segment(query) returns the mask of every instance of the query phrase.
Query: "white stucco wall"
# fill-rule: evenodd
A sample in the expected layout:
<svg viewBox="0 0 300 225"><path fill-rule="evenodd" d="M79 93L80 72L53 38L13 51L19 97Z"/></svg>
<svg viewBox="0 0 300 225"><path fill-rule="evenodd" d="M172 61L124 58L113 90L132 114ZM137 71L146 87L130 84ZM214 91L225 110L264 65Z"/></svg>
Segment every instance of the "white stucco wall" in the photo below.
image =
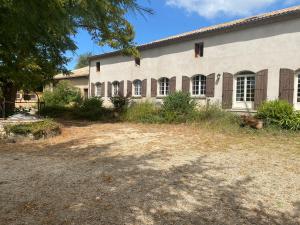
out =
<svg viewBox="0 0 300 225"><path fill-rule="evenodd" d="M136 66L134 61L131 57L115 56L91 61L90 76L90 82L94 83L98 82L117 81L125 80L125 86L124 90L126 91L127 80L143 79L147 78L147 97L150 98L151 84L151 78L171 77L176 76L176 84L177 90L181 90L182 80L182 76L192 76L196 74L208 75L212 73L221 74L228 72L234 74L243 70L249 70L255 72L265 69L269 69L268 90L268 99L274 99L278 98L279 86L279 72L280 68L285 68L296 69L300 68L300 19L292 19L294 20L285 21L238 31L221 34L191 41L182 42L162 47L141 51L141 67ZM194 51L194 44L201 41L204 42L204 57L195 58ZM214 101L222 101L222 77L216 84ZM96 62L101 61L101 71L96 73ZM107 84L106 82L105 93L107 96Z"/></svg>

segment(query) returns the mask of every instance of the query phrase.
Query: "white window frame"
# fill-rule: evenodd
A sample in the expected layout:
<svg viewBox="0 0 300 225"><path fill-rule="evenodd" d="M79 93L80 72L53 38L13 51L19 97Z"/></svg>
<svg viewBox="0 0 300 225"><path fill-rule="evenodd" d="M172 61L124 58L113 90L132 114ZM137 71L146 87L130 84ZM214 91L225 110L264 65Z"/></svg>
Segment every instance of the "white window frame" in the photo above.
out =
<svg viewBox="0 0 300 225"><path fill-rule="evenodd" d="M300 95L300 71L295 74L294 91L295 89L294 94L294 106L296 110L300 110L300 102L298 102L298 94L300 98Z"/></svg>
<svg viewBox="0 0 300 225"><path fill-rule="evenodd" d="M251 73L247 74L240 74L235 76L234 79L233 90L234 88L233 95L233 108L242 109L247 109L245 108L252 109L254 108L254 100L255 96L253 97L253 101L247 101L247 82L248 78L254 77L254 87L253 92L255 92L255 87L256 77L254 73ZM238 78L242 78L240 77L244 77L244 91L243 96L244 100L242 101L238 101L237 98L237 82Z"/></svg>
<svg viewBox="0 0 300 225"><path fill-rule="evenodd" d="M190 89L191 96L198 97L205 97L206 95L206 76L199 74L194 76L193 76L191 80L191 91ZM198 92L199 93L195 93L196 91L196 86L198 86L199 87ZM197 81L194 80L197 78L199 77L199 80Z"/></svg>
<svg viewBox="0 0 300 225"><path fill-rule="evenodd" d="M134 80L133 85L133 96L140 97L142 94L142 81L140 80Z"/></svg>
<svg viewBox="0 0 300 225"><path fill-rule="evenodd" d="M101 97L101 91L102 87L101 83L96 83L95 87L96 85L95 92L95 96L97 97Z"/></svg>
<svg viewBox="0 0 300 225"><path fill-rule="evenodd" d="M158 96L168 96L170 92L170 79L166 77L163 77L159 79L158 82Z"/></svg>
<svg viewBox="0 0 300 225"><path fill-rule="evenodd" d="M114 97L119 95L120 86L120 82L116 81L115 80L112 84L112 96Z"/></svg>

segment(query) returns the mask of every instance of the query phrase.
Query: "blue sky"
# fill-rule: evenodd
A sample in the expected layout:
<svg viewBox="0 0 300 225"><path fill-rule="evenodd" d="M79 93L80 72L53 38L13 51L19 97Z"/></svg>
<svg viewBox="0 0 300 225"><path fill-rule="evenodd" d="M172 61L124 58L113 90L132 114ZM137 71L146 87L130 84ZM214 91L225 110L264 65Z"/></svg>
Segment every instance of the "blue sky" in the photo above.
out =
<svg viewBox="0 0 300 225"><path fill-rule="evenodd" d="M300 0L138 0L141 5L152 8L154 11L154 15L146 16L146 19L139 15L129 14L128 17L131 23L135 26L136 36L135 42L138 44L146 43L155 40L176 34L197 29L203 27L233 20L266 12L293 6L300 4ZM73 69L76 63L76 60L79 54L90 52L94 54L99 54L111 51L111 49L107 47L100 47L95 43L93 42L87 32L83 31L79 31L75 38L78 49L75 54L69 53L66 55L72 59L68 65L67 64L68 69Z"/></svg>

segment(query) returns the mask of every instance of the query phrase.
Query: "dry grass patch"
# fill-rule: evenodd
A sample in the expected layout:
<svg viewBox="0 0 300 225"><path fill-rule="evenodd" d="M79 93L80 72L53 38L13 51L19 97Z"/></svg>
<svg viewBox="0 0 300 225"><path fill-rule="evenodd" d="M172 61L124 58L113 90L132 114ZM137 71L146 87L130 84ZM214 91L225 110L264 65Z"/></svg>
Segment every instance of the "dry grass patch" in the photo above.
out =
<svg viewBox="0 0 300 225"><path fill-rule="evenodd" d="M227 132L195 126L181 125L149 125L124 123L108 124L91 124L67 122L62 130L62 135L48 140L1 145L0 152L0 211L0 224L46 224L91 224L229 224L254 224L258 225L269 224L299 224L300 196L300 139L298 134L289 135L285 134L270 135L265 133Z"/></svg>

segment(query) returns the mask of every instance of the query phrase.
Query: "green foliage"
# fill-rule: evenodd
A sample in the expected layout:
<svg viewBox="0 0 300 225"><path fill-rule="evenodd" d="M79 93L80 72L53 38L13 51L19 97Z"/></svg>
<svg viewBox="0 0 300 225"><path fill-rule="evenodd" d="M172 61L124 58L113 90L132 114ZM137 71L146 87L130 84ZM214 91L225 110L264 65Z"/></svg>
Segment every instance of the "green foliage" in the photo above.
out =
<svg viewBox="0 0 300 225"><path fill-rule="evenodd" d="M125 96L113 96L115 97L111 97L110 100L111 101L113 105L115 110L119 112L124 111L127 107L129 103L129 98Z"/></svg>
<svg viewBox="0 0 300 225"><path fill-rule="evenodd" d="M211 130L212 129L216 129L223 132L235 132L239 131L241 122L241 119L239 115L229 112L222 110L222 108L217 104L208 104L210 105L200 107L192 113L188 119L188 122L197 124L197 126L205 127L206 128Z"/></svg>
<svg viewBox="0 0 300 225"><path fill-rule="evenodd" d="M94 98L86 99L83 102L80 106L76 108L74 113L74 117L78 119L84 119L93 121L100 120L102 119L104 115L103 115L105 111L103 107L102 108L103 101L102 99L95 97Z"/></svg>
<svg viewBox="0 0 300 225"><path fill-rule="evenodd" d="M106 121L106 122L115 120L113 111L109 109L107 109L102 106L103 102L100 98L93 98L87 99L82 102L82 103L74 105L68 106L61 106L59 105L47 106L41 110L41 115L52 118L57 118L69 120L72 119L78 120L101 121Z"/></svg>
<svg viewBox="0 0 300 225"><path fill-rule="evenodd" d="M300 114L296 112L294 112L292 116L288 116L284 117L277 121L277 122L280 127L284 129L291 130L295 131L300 130Z"/></svg>
<svg viewBox="0 0 300 225"><path fill-rule="evenodd" d="M258 108L257 115L258 118L269 120L270 122L275 121L277 121L283 118L290 117L294 114L294 111L293 106L286 101L276 100L272 101L269 101L265 102Z"/></svg>
<svg viewBox="0 0 300 225"><path fill-rule="evenodd" d="M163 119L161 118L160 114L160 110L151 102L145 101L147 102L134 103L133 102L124 113L123 118L122 116L123 121L133 122L150 123L157 123L162 122Z"/></svg>
<svg viewBox="0 0 300 225"><path fill-rule="evenodd" d="M121 50L125 54L139 55L135 46L134 39L135 33L133 28L127 19L127 12L151 13L152 11L139 5L137 0L83 0L79 1L61 0L0 0L0 80L5 83L12 82L20 89L26 89L31 90L39 84L44 84L52 79L54 75L60 72L67 73L67 69L65 66L69 60L65 53L68 51L76 52L77 47L73 36L82 29L87 31L95 42L102 46L107 45L115 49Z"/></svg>
<svg viewBox="0 0 300 225"><path fill-rule="evenodd" d="M239 116L222 110L219 106L214 104L197 108L193 106L193 110L185 110L186 114L182 113L175 112L170 110L165 110L164 105L162 108L156 107L154 103L150 102L133 103L126 111L123 116L123 121L133 122L150 123L194 123L203 125L206 124L209 126L224 128L228 127L233 128L239 128L240 120Z"/></svg>
<svg viewBox="0 0 300 225"><path fill-rule="evenodd" d="M74 109L74 107L69 107L57 105L47 105L41 109L40 114L43 116L53 118L59 118L70 119Z"/></svg>
<svg viewBox="0 0 300 225"><path fill-rule="evenodd" d="M72 103L81 103L82 99L81 94L79 89L72 86L69 82L65 81L60 81L56 86L51 93L51 91L45 91L43 95L43 99L45 102L46 106L64 106L68 105Z"/></svg>
<svg viewBox="0 0 300 225"><path fill-rule="evenodd" d="M180 91L173 93L168 96L163 100L163 104L162 109L166 114L172 114L180 116L185 116L194 111L196 105L194 100L191 97L189 93L185 93Z"/></svg>
<svg viewBox="0 0 300 225"><path fill-rule="evenodd" d="M81 55L80 54L77 60L77 62L75 68L76 69L82 68L88 66L89 66L89 57L93 56L92 55L92 54L93 53L89 52Z"/></svg>
<svg viewBox="0 0 300 225"><path fill-rule="evenodd" d="M39 138L47 136L51 136L60 133L60 125L52 120L47 119L47 120L37 122L27 123L23 123L10 125L6 125L4 128L6 132L7 133L11 133L19 135L25 135L32 134L35 138Z"/></svg>
<svg viewBox="0 0 300 225"><path fill-rule="evenodd" d="M258 108L257 117L264 120L267 125L276 126L289 130L300 130L300 114L294 111L293 106L286 101L276 100L275 101L271 101L265 102Z"/></svg>

